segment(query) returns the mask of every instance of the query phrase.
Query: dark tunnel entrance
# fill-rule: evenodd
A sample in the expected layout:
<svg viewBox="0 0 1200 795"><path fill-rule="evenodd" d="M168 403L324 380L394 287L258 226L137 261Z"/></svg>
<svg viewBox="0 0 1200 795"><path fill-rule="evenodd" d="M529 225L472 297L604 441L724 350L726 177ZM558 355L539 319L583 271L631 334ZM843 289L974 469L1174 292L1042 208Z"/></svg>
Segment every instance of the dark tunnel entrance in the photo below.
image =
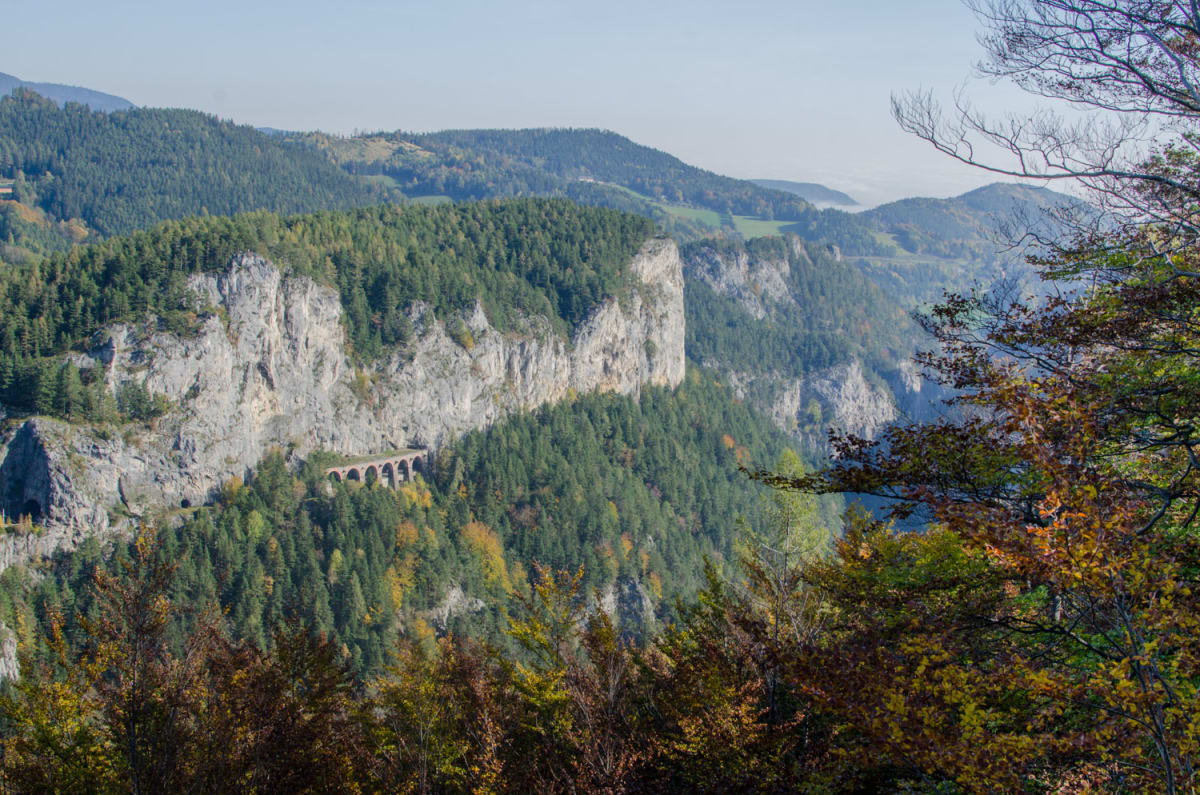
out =
<svg viewBox="0 0 1200 795"><path fill-rule="evenodd" d="M42 508L39 502L32 498L25 501L21 507L20 516L29 516L32 521L36 521L40 519L42 514Z"/></svg>

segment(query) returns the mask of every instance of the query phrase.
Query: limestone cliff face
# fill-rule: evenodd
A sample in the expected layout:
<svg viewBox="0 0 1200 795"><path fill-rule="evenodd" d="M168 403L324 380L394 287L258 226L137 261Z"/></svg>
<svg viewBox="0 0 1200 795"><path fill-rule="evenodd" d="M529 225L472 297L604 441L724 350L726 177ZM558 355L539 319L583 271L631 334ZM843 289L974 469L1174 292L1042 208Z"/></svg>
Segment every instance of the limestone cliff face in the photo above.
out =
<svg viewBox="0 0 1200 795"><path fill-rule="evenodd" d="M739 394L752 400L772 419L775 425L815 448L823 448L827 441L827 428L872 439L887 425L899 418L896 397L891 389L868 380L861 364L856 359L846 363L800 375L785 375L777 373L744 373L727 366L722 368Z"/></svg>
<svg viewBox="0 0 1200 795"><path fill-rule="evenodd" d="M922 390L929 392L915 368L907 360L898 362L893 370L871 377L857 359L818 370L800 373L765 370L751 362L703 361L704 365L724 372L739 395L770 416L777 426L814 448L825 448L829 428L871 439L901 414L923 403ZM792 267L787 258L755 256L744 251L722 252L704 246L694 251L685 265L686 277L703 282L715 292L733 299L757 320L767 319L806 310L787 286ZM790 240L792 260L802 266L814 265L804 245L797 237ZM831 246L830 254L840 260L841 253Z"/></svg>
<svg viewBox="0 0 1200 795"><path fill-rule="evenodd" d="M703 282L717 293L732 297L759 321L769 315L773 303L785 302L794 303L787 284L787 279L790 274L790 265L787 259L769 259L752 256L744 251L721 255L711 248L699 248L687 264L687 275ZM805 260L809 259L801 243L793 241L793 251Z"/></svg>
<svg viewBox="0 0 1200 795"><path fill-rule="evenodd" d="M337 293L306 278L287 276L261 257L241 256L225 272L194 277L191 286L215 310L196 334L183 336L120 325L104 330L92 351L76 360L82 366L102 367L111 388L134 380L171 401L172 409L150 428L132 425L118 432L83 428L40 417L9 427L0 439L0 495L10 512L35 504L47 529L38 535L0 537L0 568L74 544L88 534L181 505L204 503L227 478L244 475L274 445L302 455L320 447L355 456L411 446L439 447L460 433L489 425L506 414L597 389L637 394L643 384L677 385L684 376L684 313L681 263L673 241L648 241L632 262L639 288L599 306L567 339L553 332L545 319L531 317L519 331L497 331L478 306L465 321L472 341L459 334L457 343L424 305L412 306L409 315L418 334L408 350L365 370L356 370L347 353Z"/></svg>

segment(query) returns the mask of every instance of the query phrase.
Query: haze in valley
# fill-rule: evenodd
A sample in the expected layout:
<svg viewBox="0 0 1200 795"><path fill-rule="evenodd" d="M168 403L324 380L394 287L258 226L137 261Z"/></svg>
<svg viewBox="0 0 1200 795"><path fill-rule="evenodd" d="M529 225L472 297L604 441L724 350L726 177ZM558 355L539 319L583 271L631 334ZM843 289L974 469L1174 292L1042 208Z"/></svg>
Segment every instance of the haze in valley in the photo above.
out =
<svg viewBox="0 0 1200 795"><path fill-rule="evenodd" d="M974 40L977 21L957 0L839 4L753 0L748 2L562 3L545 0L429 2L214 2L189 6L132 0L102 4L62 0L52 16L36 3L6 8L6 28L22 35L7 37L1 70L28 80L82 85L128 98L138 105L195 108L246 124L292 130L354 131L553 126L606 128L679 156L685 161L729 176L818 182L846 192L867 207L909 195L952 196L992 180L986 174L955 163L900 130L889 115L889 96L896 91L931 88L948 100L968 77L980 51ZM1013 90L972 79L968 92L981 106L1028 107L1028 100Z"/></svg>

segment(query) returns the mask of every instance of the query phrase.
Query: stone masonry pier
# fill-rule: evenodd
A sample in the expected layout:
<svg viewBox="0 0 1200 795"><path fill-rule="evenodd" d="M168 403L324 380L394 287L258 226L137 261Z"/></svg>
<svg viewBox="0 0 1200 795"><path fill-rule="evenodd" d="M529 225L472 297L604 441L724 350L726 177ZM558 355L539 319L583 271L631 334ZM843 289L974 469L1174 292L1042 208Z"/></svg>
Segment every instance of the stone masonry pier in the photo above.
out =
<svg viewBox="0 0 1200 795"><path fill-rule="evenodd" d="M361 457L326 469L325 475L338 481L349 480L364 482L371 476L394 489L398 483L408 481L417 472L424 474L429 471L431 451L427 449L408 449L377 456Z"/></svg>

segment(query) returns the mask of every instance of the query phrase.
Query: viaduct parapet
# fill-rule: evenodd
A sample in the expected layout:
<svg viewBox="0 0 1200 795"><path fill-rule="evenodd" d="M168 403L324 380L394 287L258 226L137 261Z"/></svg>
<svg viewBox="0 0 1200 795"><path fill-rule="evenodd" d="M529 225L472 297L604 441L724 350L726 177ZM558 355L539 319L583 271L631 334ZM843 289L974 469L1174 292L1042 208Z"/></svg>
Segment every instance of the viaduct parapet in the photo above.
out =
<svg viewBox="0 0 1200 795"><path fill-rule="evenodd" d="M325 474L338 481L349 480L364 482L373 477L394 489L399 483L409 481L415 473L428 474L432 451L425 449L401 451L373 458L360 458L350 462L327 468Z"/></svg>

